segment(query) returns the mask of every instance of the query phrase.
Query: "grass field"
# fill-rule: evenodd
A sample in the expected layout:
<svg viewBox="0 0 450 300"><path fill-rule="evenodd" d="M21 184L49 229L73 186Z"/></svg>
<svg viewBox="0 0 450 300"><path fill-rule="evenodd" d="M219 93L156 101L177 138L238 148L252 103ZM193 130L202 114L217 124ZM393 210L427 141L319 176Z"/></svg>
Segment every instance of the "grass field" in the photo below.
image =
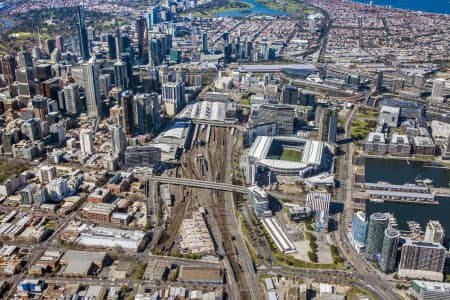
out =
<svg viewBox="0 0 450 300"><path fill-rule="evenodd" d="M5 161L0 161L0 182L2 182L10 177L14 175L16 175L28 169L29 165L25 162L21 161L13 161L3 160Z"/></svg>
<svg viewBox="0 0 450 300"><path fill-rule="evenodd" d="M289 149L283 149L283 151L281 155L281 159L284 160L296 162L300 162L302 158L302 152L300 151Z"/></svg>
<svg viewBox="0 0 450 300"><path fill-rule="evenodd" d="M346 299L352 300L361 299L361 297L366 297L371 300L373 300L377 299L374 295L369 292L356 287L353 287L347 292Z"/></svg>

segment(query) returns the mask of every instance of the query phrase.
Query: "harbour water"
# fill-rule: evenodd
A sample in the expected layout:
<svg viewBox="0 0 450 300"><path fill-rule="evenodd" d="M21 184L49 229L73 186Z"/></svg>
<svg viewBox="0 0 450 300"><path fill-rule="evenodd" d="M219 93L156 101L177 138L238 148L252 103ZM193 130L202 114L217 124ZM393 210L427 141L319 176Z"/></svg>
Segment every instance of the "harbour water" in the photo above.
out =
<svg viewBox="0 0 450 300"><path fill-rule="evenodd" d="M390 6L393 8L405 9L410 10L414 10L433 13L444 14L450 14L450 2L447 0L435 0L431 1L415 0L373 0L373 5L382 6ZM354 1L369 4L371 0L352 0Z"/></svg>
<svg viewBox="0 0 450 300"><path fill-rule="evenodd" d="M366 182L372 182L385 181L395 184L414 183L416 179L432 179L434 187L448 187L450 178L450 169L443 168L439 167L427 166L428 163L414 161L398 160L372 159L366 159ZM386 202L382 203L366 202L366 212L367 216L376 211L393 213L398 222L398 228L402 230L408 230L407 221L415 220L422 226L423 231L429 219L439 220L446 230L446 234L450 239L450 194L449 197L436 197L440 205L423 205L402 203Z"/></svg>
<svg viewBox="0 0 450 300"><path fill-rule="evenodd" d="M277 10L272 9L264 5L259 3L254 0L246 0L244 1L254 6L252 9L245 10L239 11L228 11L215 14L216 17L242 17L250 15L263 15L276 16L289 15L289 14L283 11Z"/></svg>

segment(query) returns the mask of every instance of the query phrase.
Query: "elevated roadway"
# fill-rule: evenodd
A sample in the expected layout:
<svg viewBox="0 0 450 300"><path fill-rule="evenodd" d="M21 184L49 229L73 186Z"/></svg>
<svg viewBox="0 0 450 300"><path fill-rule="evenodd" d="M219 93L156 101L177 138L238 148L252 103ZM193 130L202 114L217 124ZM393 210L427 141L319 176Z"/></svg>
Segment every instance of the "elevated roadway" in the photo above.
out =
<svg viewBox="0 0 450 300"><path fill-rule="evenodd" d="M247 188L242 186L235 185L227 183L215 182L200 180L193 179L179 178L164 176L145 176L144 178L150 181L154 181L165 184L170 184L188 186L192 187L223 191L234 192L245 194L247 193Z"/></svg>

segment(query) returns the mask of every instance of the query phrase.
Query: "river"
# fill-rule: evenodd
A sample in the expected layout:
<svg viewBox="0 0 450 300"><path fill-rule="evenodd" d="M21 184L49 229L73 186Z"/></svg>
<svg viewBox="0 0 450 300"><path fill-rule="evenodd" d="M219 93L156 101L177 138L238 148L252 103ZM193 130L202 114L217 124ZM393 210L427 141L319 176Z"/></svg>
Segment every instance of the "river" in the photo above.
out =
<svg viewBox="0 0 450 300"><path fill-rule="evenodd" d="M432 179L434 187L448 187L450 176L450 171L449 169L426 166L426 163L414 161L378 159L366 159L366 182L370 182L385 181L396 184L413 183L417 177L424 179L427 178ZM422 205L402 203L386 202L382 203L366 202L366 212L368 216L374 212L389 212L394 214L398 221L399 229L408 230L406 222L413 220L421 224L424 231L428 220L439 220L446 230L446 236L450 239L450 197L438 197L439 205Z"/></svg>
<svg viewBox="0 0 450 300"><path fill-rule="evenodd" d="M245 0L243 1L255 6L251 9L239 11L228 11L215 14L216 17L242 17L250 15L268 15L272 16L289 15L289 13L283 11L277 10L272 9L264 5L259 3L254 0Z"/></svg>
<svg viewBox="0 0 450 300"><path fill-rule="evenodd" d="M414 10L433 13L444 14L450 14L450 4L449 0L434 0L430 1L416 0L373 0L373 5L386 6L390 6L393 8L406 9L410 10ZM352 0L354 1L368 4L371 0Z"/></svg>

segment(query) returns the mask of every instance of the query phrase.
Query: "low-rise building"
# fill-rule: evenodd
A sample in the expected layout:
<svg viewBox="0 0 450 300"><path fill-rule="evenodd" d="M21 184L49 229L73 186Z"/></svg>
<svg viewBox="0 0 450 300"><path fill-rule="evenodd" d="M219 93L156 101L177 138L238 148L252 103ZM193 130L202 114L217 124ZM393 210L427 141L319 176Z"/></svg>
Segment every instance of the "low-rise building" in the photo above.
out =
<svg viewBox="0 0 450 300"><path fill-rule="evenodd" d="M424 281L416 280L411 281L411 285L409 290L414 297L418 300L445 300L450 299L450 283Z"/></svg>
<svg viewBox="0 0 450 300"><path fill-rule="evenodd" d="M92 203L98 203L107 202L112 196L111 191L105 188L96 188L90 195L89 193L87 200Z"/></svg>
<svg viewBox="0 0 450 300"><path fill-rule="evenodd" d="M75 250L68 250L62 257L60 261L65 267L63 270L63 276L72 277L81 277L89 275L95 273L97 270L102 268L107 260L107 254L104 252L79 251Z"/></svg>
<svg viewBox="0 0 450 300"><path fill-rule="evenodd" d="M87 203L85 207L83 207L83 217L84 217L89 220L97 222L102 222L109 223L111 220L111 215L115 209L116 208L116 204L104 203Z"/></svg>

